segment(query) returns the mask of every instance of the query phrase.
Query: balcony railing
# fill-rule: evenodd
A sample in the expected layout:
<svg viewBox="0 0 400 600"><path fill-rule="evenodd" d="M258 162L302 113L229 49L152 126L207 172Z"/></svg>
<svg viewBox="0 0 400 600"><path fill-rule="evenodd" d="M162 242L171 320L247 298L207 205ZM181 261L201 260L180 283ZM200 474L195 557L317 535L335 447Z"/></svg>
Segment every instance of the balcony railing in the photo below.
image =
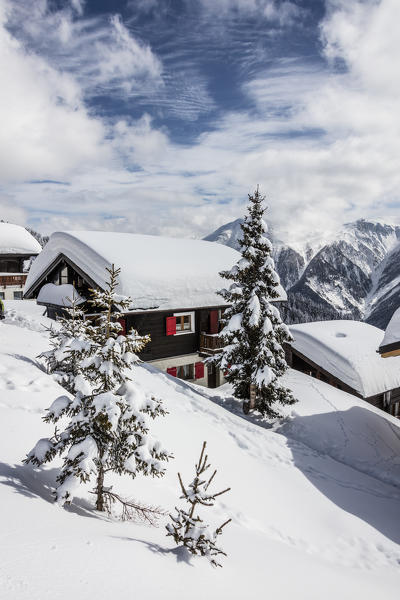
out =
<svg viewBox="0 0 400 600"><path fill-rule="evenodd" d="M221 351L222 347L221 345L221 341L217 334L210 334L200 333L200 346L199 353L211 356Z"/></svg>
<svg viewBox="0 0 400 600"><path fill-rule="evenodd" d="M0 286L23 286L25 283L27 276L26 274L14 274L16 275L8 274L0 274Z"/></svg>

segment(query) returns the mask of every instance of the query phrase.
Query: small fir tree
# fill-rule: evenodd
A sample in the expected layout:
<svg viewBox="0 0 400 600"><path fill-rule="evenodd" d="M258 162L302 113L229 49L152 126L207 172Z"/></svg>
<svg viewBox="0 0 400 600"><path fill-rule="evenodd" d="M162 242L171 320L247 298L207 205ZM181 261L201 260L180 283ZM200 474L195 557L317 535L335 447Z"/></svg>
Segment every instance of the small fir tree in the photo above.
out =
<svg viewBox="0 0 400 600"><path fill-rule="evenodd" d="M91 303L101 308L101 312L97 321L88 326L84 334L69 341L69 351L73 352L78 368L72 379L75 397L60 396L48 410L43 421L57 424L62 419L68 418L68 424L61 433L56 430L52 438L40 440L24 461L38 466L52 460L57 454L64 455L64 463L57 479L56 500L60 505L71 502L77 485L96 479L95 493L97 510L110 512L112 503L118 501L123 504L123 518L138 516L151 522L160 512L158 508L145 507L134 502L124 500L109 487L105 486L105 473L127 474L134 478L138 473L155 476L163 476L166 470L162 463L172 457L160 444L149 435L149 419L165 414L161 400L143 392L130 378L131 369L139 360L135 353L142 349L149 340L149 336L140 336L133 330L126 336L120 335L121 325L113 319L113 311L126 308L131 301L116 294L119 271L113 267L108 270L110 278L105 291L92 290L93 297Z"/></svg>
<svg viewBox="0 0 400 600"><path fill-rule="evenodd" d="M201 506L213 506L216 498L230 490L229 488L216 493L209 492L209 487L216 474L216 469L209 478L204 479L204 474L209 468L208 457L205 453L206 442L204 442L198 464L195 465L196 476L187 488L183 483L180 473L177 474L182 492L181 499L185 499L189 505L189 510L175 508L175 515L170 515L172 522L166 526L168 536L172 536L176 544L187 548L190 554L204 556L209 560L213 566L223 566L215 560L218 555L227 555L224 551L217 546L217 539L223 529L231 520L230 518L215 530L205 524L199 515L194 513Z"/></svg>
<svg viewBox="0 0 400 600"><path fill-rule="evenodd" d="M68 299L71 307L65 307L63 316L57 317L57 327L52 326L47 329L49 334L51 349L40 354L38 358L43 359L47 368L47 372L52 374L57 381L72 394L74 391L74 381L79 372L80 360L80 351L78 342L82 341L88 338L90 334L90 322L84 319L85 314L80 305L80 298L74 294L71 299Z"/></svg>
<svg viewBox="0 0 400 600"><path fill-rule="evenodd" d="M235 397L245 400L244 407L248 406L251 385L255 386L256 396L256 408L264 415L272 418L280 416L275 406L291 404L295 402L290 390L282 386L279 379L287 369L284 351L282 344L292 339L288 328L282 323L278 309L270 302L278 297L279 276L276 272L271 254L271 244L265 236L268 229L263 217L264 213L263 200L257 188L253 196L249 195L248 212L242 225L243 237L239 241L242 257L231 270L219 273L222 277L232 282L228 289L223 289L219 293L230 306L225 312L223 322L224 327L220 334L223 345L223 351L210 359L224 371L227 381L233 385Z"/></svg>

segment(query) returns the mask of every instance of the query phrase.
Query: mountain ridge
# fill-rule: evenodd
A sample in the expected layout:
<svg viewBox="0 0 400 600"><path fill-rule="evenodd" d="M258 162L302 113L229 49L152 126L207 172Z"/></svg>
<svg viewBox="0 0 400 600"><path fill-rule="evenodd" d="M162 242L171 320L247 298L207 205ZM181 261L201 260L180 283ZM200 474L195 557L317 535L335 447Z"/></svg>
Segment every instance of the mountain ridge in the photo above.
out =
<svg viewBox="0 0 400 600"><path fill-rule="evenodd" d="M318 235L305 242L285 243L275 237L273 233L268 234L273 246L273 258L282 283L288 293L288 304L283 309L287 321L292 323L310 320L324 320L334 318L352 318L366 321L384 329L392 314L400 304L400 225L386 223L381 219L359 219L345 224L338 231L327 234L327 240ZM241 235L241 218L222 226L204 238L209 241L225 244L236 249L240 248L238 241Z"/></svg>

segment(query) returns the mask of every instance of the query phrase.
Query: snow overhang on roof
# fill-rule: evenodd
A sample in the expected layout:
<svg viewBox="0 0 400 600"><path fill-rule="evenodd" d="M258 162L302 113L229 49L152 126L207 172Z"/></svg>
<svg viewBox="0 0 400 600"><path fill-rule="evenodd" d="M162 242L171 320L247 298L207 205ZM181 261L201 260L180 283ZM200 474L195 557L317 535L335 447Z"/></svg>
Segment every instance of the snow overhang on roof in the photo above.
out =
<svg viewBox="0 0 400 600"><path fill-rule="evenodd" d="M309 323L291 326L290 330L294 338L293 348L354 389L364 398L400 387L400 357L395 358L391 361L383 361L377 351L383 335L383 331L369 324L356 321L344 320Z"/></svg>
<svg viewBox="0 0 400 600"><path fill-rule="evenodd" d="M220 271L230 269L240 258L239 253L233 249L216 243L189 239L178 239L126 233L78 231L80 232L55 232L32 266L25 285L25 295L29 297L45 272L60 255L64 255L88 276L87 277L101 288L105 288L107 276L106 268L113 264L121 270L118 293L133 298L132 310L169 310L183 307L187 308L220 306L225 303L216 291L226 286L226 281L219 276ZM286 300L286 294L281 286L279 300Z"/></svg>
<svg viewBox="0 0 400 600"><path fill-rule="evenodd" d="M40 253L42 249L39 243L24 227L18 225L7 223L0 223L0 254L19 254L36 255Z"/></svg>
<svg viewBox="0 0 400 600"><path fill-rule="evenodd" d="M56 285L52 283L47 283L40 290L37 299L37 303L40 304L51 305L63 307L71 307L73 302L77 305L84 303L85 299L77 292L73 285L69 284Z"/></svg>

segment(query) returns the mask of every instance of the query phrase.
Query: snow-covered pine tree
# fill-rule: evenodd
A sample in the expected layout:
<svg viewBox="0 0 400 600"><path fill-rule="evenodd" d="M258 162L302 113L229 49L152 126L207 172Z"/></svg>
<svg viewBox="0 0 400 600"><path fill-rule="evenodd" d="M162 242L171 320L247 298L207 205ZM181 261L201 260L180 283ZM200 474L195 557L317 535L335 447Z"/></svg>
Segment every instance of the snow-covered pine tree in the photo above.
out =
<svg viewBox="0 0 400 600"><path fill-rule="evenodd" d="M249 195L248 212L241 226L243 233L240 243L242 257L231 270L219 273L222 277L232 282L228 289L223 289L219 293L230 306L224 313L223 323L224 327L220 334L224 350L211 359L224 371L227 381L233 385L235 397L244 400L245 410L250 396L250 384L256 387L256 407L263 415L273 418L279 416L276 405L294 404L295 400L290 391L282 385L279 379L287 369L284 350L282 344L292 339L288 328L282 323L278 308L270 301L279 297L277 290L279 283L279 277L275 270L274 262L271 256L271 244L265 235L268 229L263 217L265 210L263 206L264 199L257 188L254 195Z"/></svg>
<svg viewBox="0 0 400 600"><path fill-rule="evenodd" d="M211 493L208 489L216 474L216 469L208 479L204 479L204 474L209 468L208 457L205 453L206 441L203 444L199 461L195 466L195 477L186 489L179 472L178 476L182 494L181 499L185 499L191 507L187 510L175 508L176 514L170 516L172 523L167 524L167 536L172 536L177 545L186 547L191 554L207 557L213 566L223 566L215 560L218 555L227 555L224 551L217 546L217 539L223 529L232 519L227 520L215 530L204 523L200 516L194 512L201 506L213 506L216 498L231 489L227 488L219 492Z"/></svg>
<svg viewBox="0 0 400 600"><path fill-rule="evenodd" d="M74 381L80 370L80 348L77 342L81 342L89 337L91 329L90 321L85 321L84 316L84 311L80 308L79 297L74 294L69 300L70 306L64 309L65 315L57 317L57 326L48 328L51 349L40 354L38 357L44 360L47 368L47 372L53 374L58 383L68 390L70 393L74 393Z"/></svg>
<svg viewBox="0 0 400 600"><path fill-rule="evenodd" d="M53 437L40 440L24 460L37 466L50 461L58 454L64 456L63 466L57 479L56 500L60 505L71 502L79 483L86 483L95 478L96 509L111 512L111 505L116 501L122 502L124 518L140 517L150 522L161 512L156 508L146 507L133 501L125 500L105 485L105 473L127 474L134 478L138 473L155 476L163 476L166 471L162 463L172 457L149 433L150 426L149 419L166 414L160 399L144 392L130 377L132 367L140 361L136 355L149 340L149 336L140 336L133 329L127 336L119 335L122 326L115 321L113 311L126 308L131 300L119 296L116 292L119 269L108 269L110 277L105 292L94 290L92 303L101 308L98 320L92 324L89 337L85 339L74 338L69 345L79 359L79 371L74 380L74 397L61 396L55 400L44 418L45 422L57 423L65 418L69 421L62 433L56 429Z"/></svg>

